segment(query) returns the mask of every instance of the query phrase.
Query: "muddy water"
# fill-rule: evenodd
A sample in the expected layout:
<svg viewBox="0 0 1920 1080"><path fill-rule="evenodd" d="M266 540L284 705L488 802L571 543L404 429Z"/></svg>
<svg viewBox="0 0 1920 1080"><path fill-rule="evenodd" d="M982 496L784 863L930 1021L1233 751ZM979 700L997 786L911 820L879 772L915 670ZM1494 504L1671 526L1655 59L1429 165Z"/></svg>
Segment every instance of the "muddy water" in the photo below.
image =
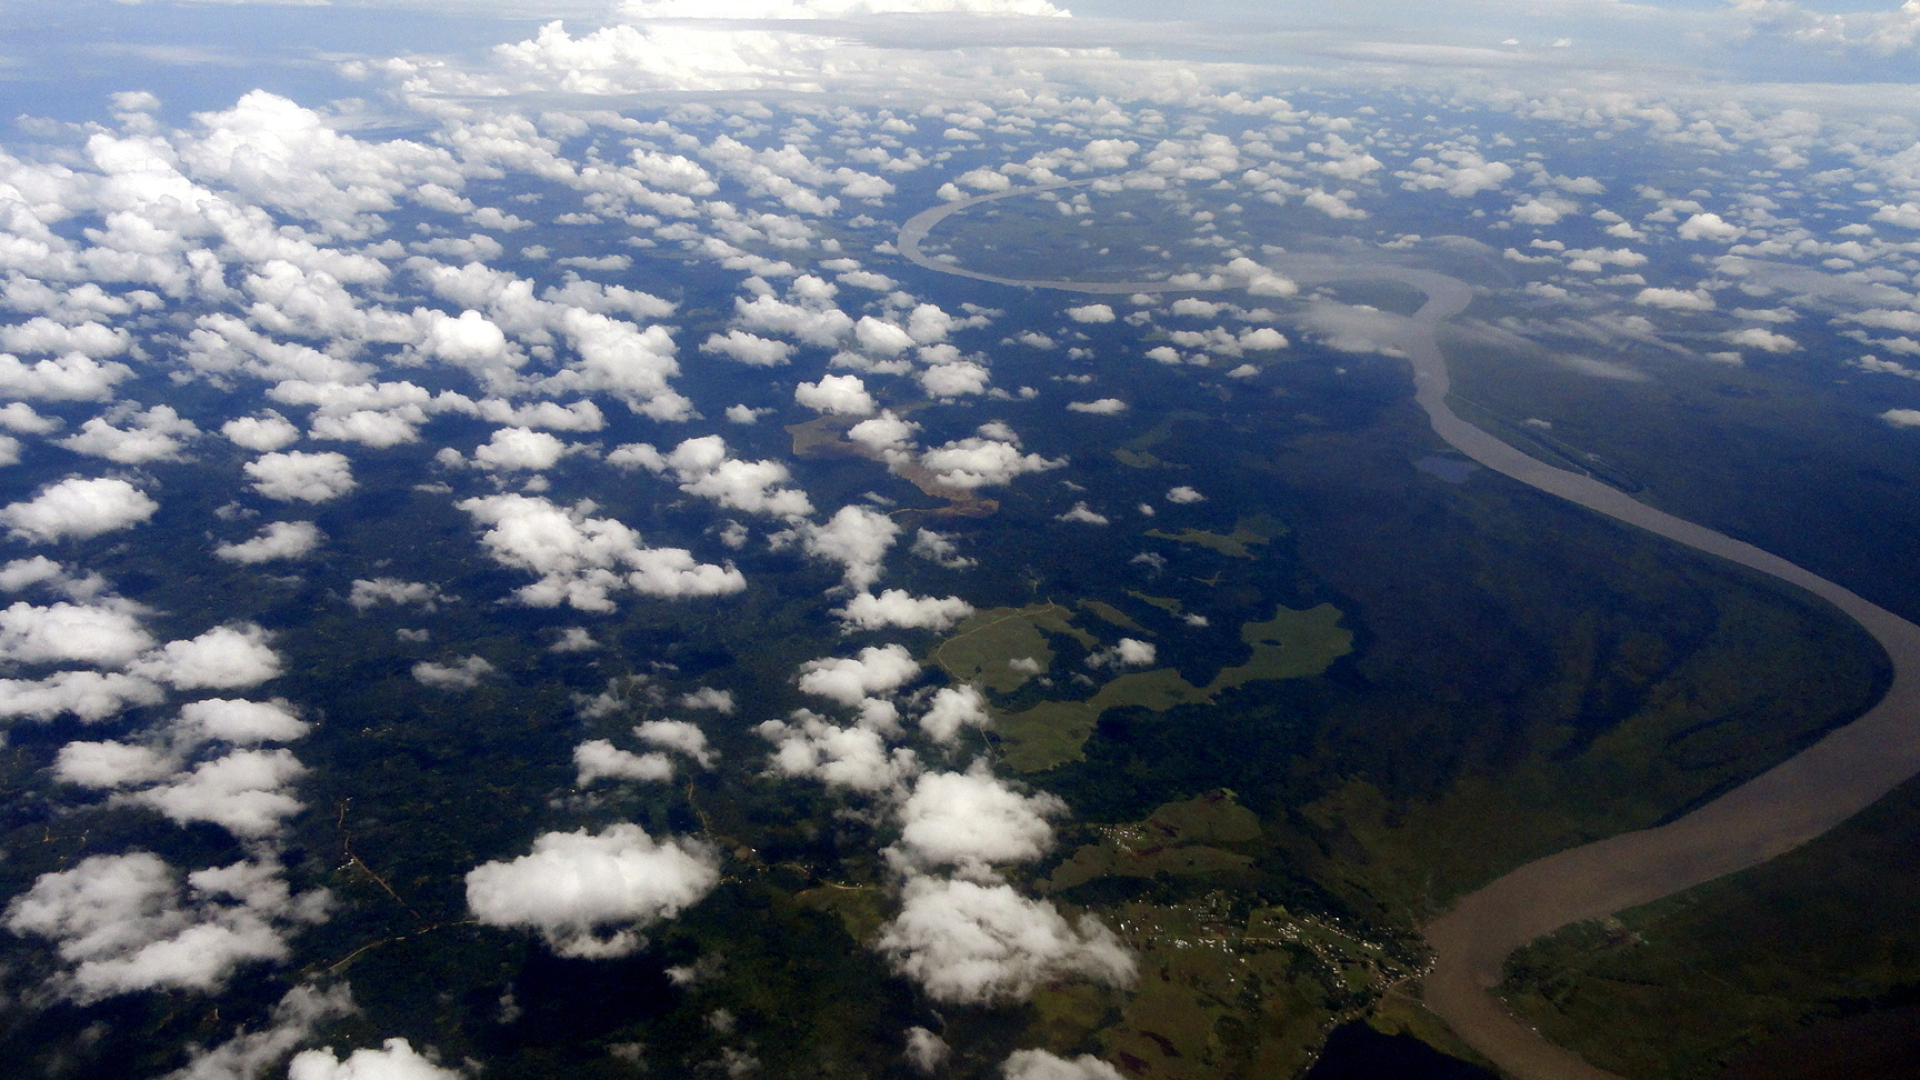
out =
<svg viewBox="0 0 1920 1080"><path fill-rule="evenodd" d="M1542 463L1456 415L1447 403L1451 377L1436 338L1440 325L1469 306L1473 289L1462 281L1434 271L1316 256L1281 256L1273 268L1302 282L1374 279L1396 280L1424 292L1427 302L1410 318L1368 312L1369 337L1405 355L1414 369L1416 400L1443 441L1482 466L1606 516L1791 583L1829 602L1859 623L1889 656L1895 676L1886 695L1868 712L1782 764L1665 826L1618 835L1530 862L1458 900L1453 909L1423 929L1436 961L1423 986L1424 1002L1474 1048L1518 1080L1618 1080L1518 1022L1489 991L1501 978L1503 960L1519 946L1574 922L1606 916L1767 861L1831 829L1920 771L1920 628L1834 583L1756 547L1646 505L1596 480ZM1113 282L1013 279L966 270L925 256L920 246L939 221L970 206L1045 189L1027 188L948 203L919 214L903 226L897 246L903 256L928 269L1006 285L1096 294L1200 292L1151 281Z"/></svg>

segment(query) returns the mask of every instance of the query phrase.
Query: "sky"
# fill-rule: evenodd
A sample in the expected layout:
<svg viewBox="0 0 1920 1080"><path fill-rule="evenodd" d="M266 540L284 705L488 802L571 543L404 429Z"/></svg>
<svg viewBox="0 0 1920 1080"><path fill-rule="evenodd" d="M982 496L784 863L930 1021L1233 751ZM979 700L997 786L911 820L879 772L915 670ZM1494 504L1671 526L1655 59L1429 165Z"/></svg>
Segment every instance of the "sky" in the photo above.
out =
<svg viewBox="0 0 1920 1080"><path fill-rule="evenodd" d="M1221 3L1175 16L1164 5L1098 0L1055 8L1072 13L1071 23L1035 25L1035 19L873 18L868 5L830 5L858 37L889 45L952 47L976 40L1109 48L1124 56L1308 67L1339 77L1479 72L1505 79L1663 80L1678 83L1911 83L1918 14L1907 4L1777 0L1632 4L1608 0L1565 0L1547 5L1496 0L1413 6L1381 3ZM341 60L417 53L472 56L555 18L587 29L623 18L621 5L561 0L551 3L135 3L14 1L6 5L4 101L11 111L75 120L132 77L148 88L166 87L170 109L207 108L254 86L300 96L344 96L352 92L336 75ZM792 15L778 4L738 6L742 14ZM725 4L674 10L674 17L718 14Z"/></svg>
<svg viewBox="0 0 1920 1080"><path fill-rule="evenodd" d="M1119 334L1139 331L1138 365L1217 387L1251 384L1294 343L1379 356L1383 313L1303 291L1236 215L1268 205L1360 230L1381 252L1450 244L1518 275L1464 331L1616 383L1657 378L1652 358L1730 368L1804 356L1861 385L1850 422L1879 448L1920 434L1919 4L1684 3L1216 4L1187 20L1145 3L1024 0L636 0L607 4L89 3L0 3L0 272L0 528L0 660L10 721L72 728L41 770L77 813L128 807L232 841L230 863L140 848L91 851L5 900L5 928L38 948L41 999L79 1005L168 990L219 995L242 971L293 969L303 935L335 918L337 898L291 867L294 834L311 816L324 704L282 696L302 642L237 610L162 610L129 597L146 537L194 537L196 557L257 585L321 580L339 617L390 618L408 692L458 698L607 647L597 628L632 610L717 611L808 573L819 644L771 692L652 673L572 701L583 737L549 747L564 773L551 826L462 870L467 916L569 959L623 958L722 886L730 855L700 833L611 819L585 793L732 768L853 800L878 830L890 909L872 951L935 1003L1011 1005L1051 980L1129 986L1138 964L1112 929L1022 890L1009 870L1047 857L1068 805L996 770L978 735L993 719L979 687L934 685L923 646L973 613L978 553L939 527L901 525L887 497L806 487L781 426L837 417L841 453L968 512L1020 492L1059 535L1200 513L1211 496L1199 480L1128 501L1081 485L1061 429L1126 415L1130 384L1089 362ZM1033 323L903 282L897 227L927 207L1033 187L1069 223L1112 201L1163 193L1193 236L1158 255L1196 296L1070 296ZM305 1045L315 1027L354 1009L348 987L290 980L272 1016L193 1051L182 1075L329 1078L458 1076L404 1039L336 1050ZM416 581L345 509L376 499L428 499L481 573ZM441 647L425 623L462 605L569 619L513 657ZM1112 633L1069 678L1087 685L1159 662L1154 642ZM1110 1064L1024 1049L1003 1065L1009 1080L1113 1080ZM1629 141L1682 161L1662 177L1589 172ZM922 1025L899 1033L907 1058L935 1073L945 1044ZM996 358L1014 353L1082 365L1054 380ZM1422 238L1414 223L1458 220L1471 237ZM1183 631L1233 634L1194 613Z"/></svg>

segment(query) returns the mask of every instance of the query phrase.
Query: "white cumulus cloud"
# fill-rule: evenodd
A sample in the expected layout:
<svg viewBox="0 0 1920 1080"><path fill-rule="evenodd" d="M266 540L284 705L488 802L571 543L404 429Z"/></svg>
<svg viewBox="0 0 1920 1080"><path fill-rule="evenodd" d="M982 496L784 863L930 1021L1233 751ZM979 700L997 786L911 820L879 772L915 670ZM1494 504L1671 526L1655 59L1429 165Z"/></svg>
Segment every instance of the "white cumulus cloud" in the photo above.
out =
<svg viewBox="0 0 1920 1080"><path fill-rule="evenodd" d="M303 804L286 789L307 771L286 749L241 749L202 763L187 775L131 795L130 801L150 806L178 824L204 822L219 825L243 840L272 837L282 830L284 819L304 809Z"/></svg>
<svg viewBox="0 0 1920 1080"><path fill-rule="evenodd" d="M132 369L116 361L100 362L79 353L27 363L12 354L0 353L0 395L13 398L56 400L98 400L110 397L116 384L132 376Z"/></svg>
<svg viewBox="0 0 1920 1080"><path fill-rule="evenodd" d="M165 699L165 691L151 680L121 673L86 671L64 671L36 680L0 679L0 717L47 721L57 716L71 714L83 722L92 723L109 718L134 705L155 705Z"/></svg>
<svg viewBox="0 0 1920 1080"><path fill-rule="evenodd" d="M825 658L807 662L800 667L799 686L802 691L821 696L854 707L870 696L889 694L918 678L922 666L903 645L890 644L863 648L854 658Z"/></svg>
<svg viewBox="0 0 1920 1080"><path fill-rule="evenodd" d="M700 347L701 352L725 357L750 366L763 367L775 367L787 364L795 348L789 343L761 337L741 330L733 330L724 335L712 334Z"/></svg>
<svg viewBox="0 0 1920 1080"><path fill-rule="evenodd" d="M497 672L495 666L480 656L472 655L446 663L424 661L414 664L411 670L412 677L424 686L441 690L458 691L474 689Z"/></svg>
<svg viewBox="0 0 1920 1080"><path fill-rule="evenodd" d="M1717 214L1708 211L1694 214L1678 227L1676 235L1685 240L1730 243L1744 235L1746 230L1740 226L1726 221Z"/></svg>
<svg viewBox="0 0 1920 1080"><path fill-rule="evenodd" d="M371 579L357 579L352 582L348 602L358 611L363 612L383 603L399 605L418 605L429 611L435 610L442 594L438 587L428 583L410 582L399 579L382 577Z"/></svg>
<svg viewBox="0 0 1920 1080"><path fill-rule="evenodd" d="M1029 1049L1012 1052L1002 1065L1001 1073L1004 1080L1123 1080L1122 1074L1113 1066L1089 1054L1084 1054L1072 1059L1061 1058L1045 1050Z"/></svg>
<svg viewBox="0 0 1920 1080"><path fill-rule="evenodd" d="M941 597L924 596L916 597L902 589L888 589L877 595L867 592L859 593L834 614L851 626L866 630L875 630L890 626L899 628L945 630L973 613L974 607L957 596Z"/></svg>
<svg viewBox="0 0 1920 1080"><path fill-rule="evenodd" d="M144 656L129 666L129 671L184 690L203 689L233 689L255 685L278 676L282 670L281 659L268 644L268 633L259 626L249 623L217 627L193 638L173 641Z"/></svg>
<svg viewBox="0 0 1920 1080"><path fill-rule="evenodd" d="M287 1080L464 1080L464 1072L438 1065L412 1048L405 1038L389 1038L379 1050L362 1048L354 1051L344 1059L336 1057L331 1047L305 1050L295 1055L288 1066Z"/></svg>
<svg viewBox="0 0 1920 1080"><path fill-rule="evenodd" d="M92 855L65 871L43 874L6 908L6 925L13 933L51 940L66 968L57 987L62 994L84 1004L120 994L150 990L217 990L242 964L283 961L289 953L285 933L290 924L318 921L325 916L326 894L292 895L273 863L245 862L191 872L183 877L155 854Z"/></svg>
<svg viewBox="0 0 1920 1080"><path fill-rule="evenodd" d="M685 492L712 500L722 506L751 513L791 518L805 517L814 507L803 490L785 486L792 478L787 466L774 460L749 461L733 458L722 436L712 435L686 440L664 456L649 444L626 444L609 453L608 462L619 467L641 466L657 474L670 474Z"/></svg>
<svg viewBox="0 0 1920 1080"><path fill-rule="evenodd" d="M299 428L275 411L269 410L262 415L237 418L222 425L221 434L234 443L246 449L264 453L282 449L300 438Z"/></svg>
<svg viewBox="0 0 1920 1080"><path fill-rule="evenodd" d="M1635 302L1642 305L1682 311L1705 311L1714 309L1715 301L1711 295L1703 290L1694 290L1648 287L1641 290L1635 297Z"/></svg>
<svg viewBox="0 0 1920 1080"><path fill-rule="evenodd" d="M39 543L88 538L148 521L160 504L127 481L116 478L85 479L72 477L45 488L31 500L11 504L0 510L0 524L6 525L14 538Z"/></svg>
<svg viewBox="0 0 1920 1080"><path fill-rule="evenodd" d="M1085 501L1078 501L1072 508L1056 516L1054 520L1070 523L1079 523L1097 526L1104 526L1110 523L1107 517L1091 509Z"/></svg>
<svg viewBox="0 0 1920 1080"><path fill-rule="evenodd" d="M904 748L888 749L880 732L863 726L840 727L804 708L793 713L791 721L768 720L755 729L776 747L770 763L773 771L781 775L816 779L828 785L869 793L891 790L918 769L914 752Z"/></svg>
<svg viewBox="0 0 1920 1080"><path fill-rule="evenodd" d="M702 768L711 768L715 755L709 746L704 732L696 725L690 722L673 720L651 720L633 727L633 733L643 741L655 746L681 754L694 761ZM726 712L732 711L730 694L726 700Z"/></svg>
<svg viewBox="0 0 1920 1080"><path fill-rule="evenodd" d="M216 557L226 561L249 565L279 560L299 559L312 552L325 537L313 522L300 521L296 522L274 522L267 525L254 537L245 541L223 544L216 547L214 553Z"/></svg>
<svg viewBox="0 0 1920 1080"><path fill-rule="evenodd" d="M1725 334L1725 339L1731 344L1777 354L1791 352L1798 348L1798 344L1792 337L1758 327L1751 327Z"/></svg>
<svg viewBox="0 0 1920 1080"><path fill-rule="evenodd" d="M563 508L543 498L511 494L466 499L456 504L486 528L480 541L491 557L504 565L535 573L539 580L514 592L521 602L541 608L567 604L584 611L613 611L612 593L625 589L656 596L713 596L744 590L745 578L733 567L698 563L686 549L643 547L639 534L616 520L591 517L583 507Z"/></svg>
<svg viewBox="0 0 1920 1080"><path fill-rule="evenodd" d="M181 707L180 718L201 737L242 745L295 740L304 736L310 728L309 724L295 715L290 704L283 700L262 702L239 699L211 698L189 703Z"/></svg>
<svg viewBox="0 0 1920 1080"><path fill-rule="evenodd" d="M0 612L0 660L30 664L75 662L106 666L123 666L152 646L153 638L143 629L134 611L123 604L101 605L58 602L41 607L18 600Z"/></svg>
<svg viewBox="0 0 1920 1080"><path fill-rule="evenodd" d="M844 569L844 583L849 589L868 590L881 576L883 560L898 536L899 527L889 516L860 506L845 506L824 524L805 523L800 529L804 550L813 557L841 564Z"/></svg>
<svg viewBox="0 0 1920 1080"><path fill-rule="evenodd" d="M864 416L873 413L878 406L860 378L855 375L825 375L816 383L801 382L796 386L794 397L796 403L822 413Z"/></svg>
<svg viewBox="0 0 1920 1080"><path fill-rule="evenodd" d="M896 865L914 872L948 867L973 878L985 877L992 866L1033 861L1051 850L1055 836L1048 818L1066 815L1067 805L1051 794L1021 794L978 763L966 773L923 773L914 782L912 791L899 810L901 838L886 854Z"/></svg>
<svg viewBox="0 0 1920 1080"><path fill-rule="evenodd" d="M655 752L639 754L617 748L609 740L595 739L576 745L573 751L576 773L575 786L584 788L601 779L662 781L671 779L674 771L672 761L666 754Z"/></svg>
<svg viewBox="0 0 1920 1080"><path fill-rule="evenodd" d="M926 711L917 719L918 726L928 737L941 744L951 744L956 741L961 730L966 727L990 728L992 722L984 694L972 683L953 687L942 687L935 692Z"/></svg>
<svg viewBox="0 0 1920 1080"><path fill-rule="evenodd" d="M244 466L244 471L253 481L254 490L267 497L280 501L326 502L345 494L356 487L349 460L341 452L270 452Z"/></svg>
<svg viewBox="0 0 1920 1080"><path fill-rule="evenodd" d="M473 456L475 466L490 471L543 471L551 468L575 449L548 432L532 430L524 427L511 427L495 430L488 442L476 448Z"/></svg>
<svg viewBox="0 0 1920 1080"><path fill-rule="evenodd" d="M270 1026L257 1030L244 1029L226 1042L210 1047L197 1047L187 1065L165 1076L162 1080L260 1080L287 1058L300 1044L309 1040L320 1024L350 1015L356 1010L349 989L343 982L323 991L309 982L290 989L272 1011Z"/></svg>
<svg viewBox="0 0 1920 1080"><path fill-rule="evenodd" d="M1156 662L1157 648L1151 643L1132 638L1122 638L1114 647L1088 655L1086 659L1087 666L1096 668L1108 666L1121 667L1150 667Z"/></svg>
<svg viewBox="0 0 1920 1080"><path fill-rule="evenodd" d="M1004 485L1020 475L1063 467L1068 463L1066 458L1048 459L1036 454L1022 454L1018 439L1002 425L986 425L981 430L981 434L947 443L927 451L920 457L921 464L934 472L941 483L960 488L973 488Z"/></svg>
<svg viewBox="0 0 1920 1080"><path fill-rule="evenodd" d="M954 360L948 362L933 364L918 373L917 378L924 390L932 397L946 399L984 393L990 380L988 369L972 360Z"/></svg>
<svg viewBox="0 0 1920 1080"><path fill-rule="evenodd" d="M592 835L586 831L545 833L534 841L532 853L507 861L487 862L466 874L468 909L485 925L536 930L556 953L568 957L605 958L628 955L645 944L639 930L677 914L701 900L720 881L716 856L703 844L677 839L655 840L638 825L620 822Z"/></svg>
<svg viewBox="0 0 1920 1080"><path fill-rule="evenodd" d="M106 417L96 417L85 422L78 433L58 442L60 446L81 454L102 458L119 464L136 465L160 461L178 461L185 442L200 435L197 425L179 416L171 406L157 405L142 412L114 413L114 418L128 423L126 427L118 427Z"/></svg>
<svg viewBox="0 0 1920 1080"><path fill-rule="evenodd" d="M984 1004L1023 1000L1042 982L1077 976L1116 986L1130 985L1136 974L1136 963L1110 930L1088 916L1073 925L1049 902L1021 897L1010 885L918 877L907 882L900 913L883 927L877 946L899 973L914 980L935 1000L958 1004Z"/></svg>

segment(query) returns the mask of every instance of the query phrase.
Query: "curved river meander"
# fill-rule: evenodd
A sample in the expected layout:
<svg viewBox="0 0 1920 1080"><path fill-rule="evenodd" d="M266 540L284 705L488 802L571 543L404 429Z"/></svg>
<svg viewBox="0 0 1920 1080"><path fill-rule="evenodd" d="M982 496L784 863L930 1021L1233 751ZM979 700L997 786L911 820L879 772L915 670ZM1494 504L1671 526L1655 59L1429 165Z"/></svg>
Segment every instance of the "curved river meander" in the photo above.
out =
<svg viewBox="0 0 1920 1080"><path fill-rule="evenodd" d="M1503 961L1515 948L1571 923L1606 916L1764 862L1818 836L1874 802L1920 770L1920 627L1781 557L1651 507L1590 477L1546 465L1455 415L1447 401L1451 378L1436 338L1438 327L1471 303L1472 287L1439 272L1322 256L1286 256L1273 268L1300 281L1387 279L1415 287L1428 299L1414 315L1396 321L1390 340L1379 340L1405 353L1413 367L1417 400L1437 434L1455 449L1487 468L1596 512L1793 584L1839 608L1867 631L1890 657L1894 677L1884 697L1866 713L1795 756L1671 823L1575 847L1524 865L1458 900L1452 910L1423 928L1436 960L1423 985L1424 1003L1473 1047L1520 1080L1619 1080L1520 1024L1489 991L1501 978ZM919 247L939 220L979 203L1046 190L1029 187L950 203L922 212L902 226L897 245L902 256L927 269L1006 285L1100 294L1183 291L1162 282L1095 282L1013 279L966 270L925 257ZM1369 326L1377 341L1390 332Z"/></svg>

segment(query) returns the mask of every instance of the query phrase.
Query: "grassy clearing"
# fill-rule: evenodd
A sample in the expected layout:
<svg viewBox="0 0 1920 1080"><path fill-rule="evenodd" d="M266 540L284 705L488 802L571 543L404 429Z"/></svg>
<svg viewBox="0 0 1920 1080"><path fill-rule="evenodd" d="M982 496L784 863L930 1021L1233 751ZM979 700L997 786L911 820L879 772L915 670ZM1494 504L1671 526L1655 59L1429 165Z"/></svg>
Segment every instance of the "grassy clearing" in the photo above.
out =
<svg viewBox="0 0 1920 1080"><path fill-rule="evenodd" d="M1152 596L1135 590L1128 590L1127 595L1142 602L1176 616L1182 615L1184 611L1184 605L1179 599Z"/></svg>
<svg viewBox="0 0 1920 1080"><path fill-rule="evenodd" d="M1270 544L1270 537L1238 526L1232 534L1222 534L1194 529L1187 529L1172 533L1157 529L1147 530L1144 535L1202 547L1232 558L1251 559L1255 556L1250 546Z"/></svg>
<svg viewBox="0 0 1920 1080"><path fill-rule="evenodd" d="M1319 674L1336 660L1352 651L1353 633L1339 626L1343 612L1329 603L1299 611L1281 607L1272 620L1242 625L1241 640L1254 650L1247 664L1222 670L1208 688L1209 695L1253 681L1296 678Z"/></svg>
<svg viewBox="0 0 1920 1080"><path fill-rule="evenodd" d="M802 908L826 912L838 918L849 937L858 942L868 942L876 938L887 917L888 900L879 889L871 885L847 886L828 883L795 894L794 899Z"/></svg>
<svg viewBox="0 0 1920 1080"><path fill-rule="evenodd" d="M1097 600L1083 599L1078 601L1078 605L1108 623L1126 629L1144 633L1150 633L1123 612L1113 606Z"/></svg>
<svg viewBox="0 0 1920 1080"><path fill-rule="evenodd" d="M1089 649L1098 648L1098 640L1073 625L1071 609L1049 602L1022 608L996 608L977 612L956 627L954 633L933 652L930 658L956 682L975 682L999 694L1011 693L1051 666L1055 654L1043 631L1069 636ZM1030 668L1015 663L1029 660L1038 665Z"/></svg>
<svg viewBox="0 0 1920 1080"><path fill-rule="evenodd" d="M1257 817L1236 802L1232 792L1222 790L1191 800L1166 804L1139 824L1102 827L1100 841L1080 848L1054 871L1046 885L1052 891L1066 890L1106 876L1151 879L1163 873L1176 877L1192 877L1247 868L1254 862L1251 856L1211 845L1215 843L1242 844L1259 839L1261 832Z"/></svg>
<svg viewBox="0 0 1920 1080"><path fill-rule="evenodd" d="M1252 560L1257 556L1252 548L1269 544L1275 539L1286 536L1290 530L1285 524L1267 514L1255 514L1238 519L1233 533L1225 534L1190 528L1175 532L1154 529L1145 531L1146 536L1202 547L1229 557Z"/></svg>
<svg viewBox="0 0 1920 1080"><path fill-rule="evenodd" d="M1335 660L1352 650L1352 633L1338 625L1343 613L1328 603L1299 612L1281 606L1272 620L1243 625L1241 639L1254 650L1246 664L1222 669L1206 687L1195 687L1171 667L1132 673L1113 679L1084 701L1048 701L1019 712L996 715L1005 763L1019 771L1040 771L1081 759L1082 748L1104 712L1113 708L1138 707L1158 713L1183 705L1210 705L1220 692L1255 681L1305 677L1321 673ZM1023 674L1016 683L1003 663L974 666L1017 688L1026 681ZM1020 621L1009 618L995 625L995 634L1014 635ZM934 656L953 675L944 644ZM979 644L962 642L960 656L971 657ZM983 677L979 680L999 691Z"/></svg>

